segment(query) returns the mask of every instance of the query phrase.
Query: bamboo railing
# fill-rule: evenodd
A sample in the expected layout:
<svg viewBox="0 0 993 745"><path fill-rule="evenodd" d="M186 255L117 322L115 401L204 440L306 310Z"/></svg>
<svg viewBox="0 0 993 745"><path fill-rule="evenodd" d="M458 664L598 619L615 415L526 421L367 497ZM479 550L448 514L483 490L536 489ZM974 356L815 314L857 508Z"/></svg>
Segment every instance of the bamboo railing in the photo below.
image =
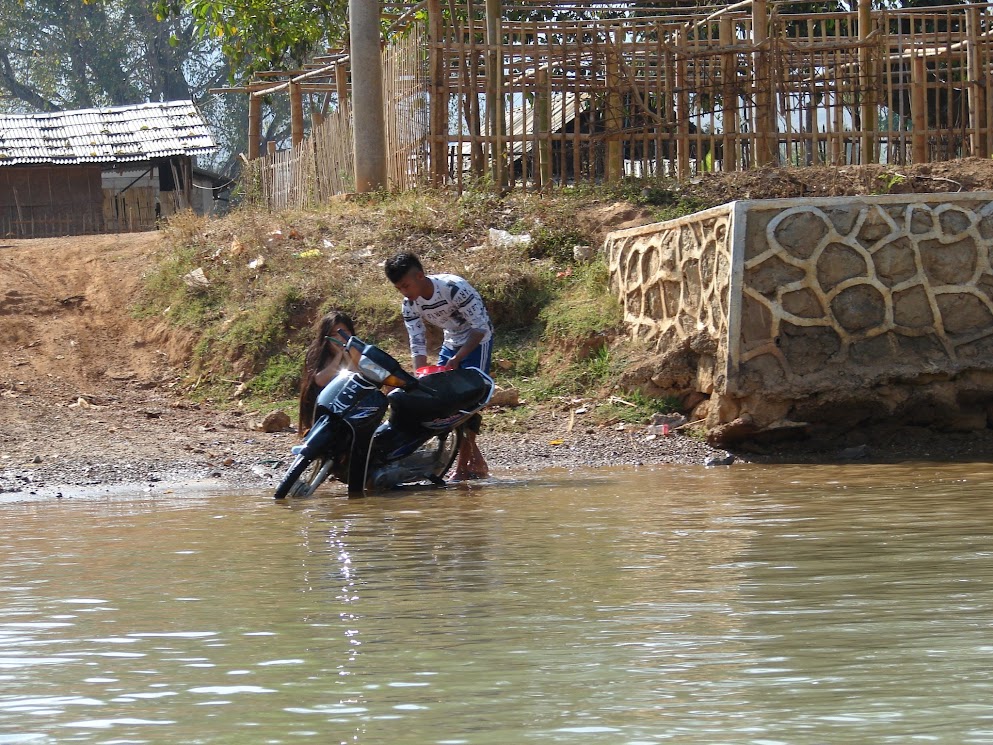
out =
<svg viewBox="0 0 993 745"><path fill-rule="evenodd" d="M386 46L386 106L391 188L407 188L426 181L463 190L481 179L504 188L540 188L549 184L615 180L628 176L685 178L705 171L750 169L772 164L787 166L914 163L993 154L993 97L985 92L993 61L993 6L979 3L918 9L870 10L867 0L851 11L804 13L802 3L785 6L754 0L717 8L690 8L673 4L570 1L427 0L419 5L388 3L395 17L407 19L408 31ZM285 195L314 194L307 199L320 201L325 193L311 190L318 177L286 176L265 197L274 206ZM304 144L300 155L279 156L285 165L318 147ZM571 17L581 11L598 17L581 20ZM400 12L402 5L429 13ZM343 96L340 74L335 89ZM335 136L348 137L342 126Z"/></svg>

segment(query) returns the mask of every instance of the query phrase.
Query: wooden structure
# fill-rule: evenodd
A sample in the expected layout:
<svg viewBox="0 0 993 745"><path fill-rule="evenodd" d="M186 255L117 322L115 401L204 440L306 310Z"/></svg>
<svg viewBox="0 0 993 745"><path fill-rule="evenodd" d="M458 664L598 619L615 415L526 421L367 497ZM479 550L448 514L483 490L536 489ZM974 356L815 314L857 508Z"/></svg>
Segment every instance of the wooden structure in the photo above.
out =
<svg viewBox="0 0 993 745"><path fill-rule="evenodd" d="M24 238L155 229L158 218L183 208L205 207L194 187L213 186L204 173L193 168L193 157L217 149L205 122L191 101L180 101L30 115L0 116L0 235Z"/></svg>
<svg viewBox="0 0 993 745"><path fill-rule="evenodd" d="M402 64L403 74L385 74L387 117L392 189L423 181L465 189L480 178L504 188L540 188L546 184L662 176L682 178L704 171L749 169L771 164L795 166L919 162L993 154L993 99L985 89L993 64L993 6L979 3L941 7L874 10L863 0L852 11L804 12L804 4L750 0L719 8L693 8L673 2L481 0L424 0L418 3L382 3L394 29L383 55ZM281 89L300 97L317 91L346 108L349 94L347 53L341 51L275 83L259 77L247 88L256 100ZM298 173L281 178L296 191L282 202L300 203L324 200L314 189L327 179ZM302 125L294 133L295 163L316 152L318 136L305 143ZM247 171L257 185L276 162L262 159ZM270 205L281 202L267 186L259 192ZM257 114L250 133L257 140Z"/></svg>

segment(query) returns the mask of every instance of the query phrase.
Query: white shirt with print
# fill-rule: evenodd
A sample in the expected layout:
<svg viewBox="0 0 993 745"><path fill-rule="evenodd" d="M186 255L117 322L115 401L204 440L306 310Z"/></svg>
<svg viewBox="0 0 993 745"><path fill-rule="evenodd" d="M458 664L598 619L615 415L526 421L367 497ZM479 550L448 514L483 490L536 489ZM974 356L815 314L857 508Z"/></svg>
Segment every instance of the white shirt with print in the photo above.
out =
<svg viewBox="0 0 993 745"><path fill-rule="evenodd" d="M482 343L492 337L492 325L480 294L462 277L451 274L426 275L432 283L434 290L430 298L419 297L414 301L404 298L402 305L402 316L408 332L412 357L428 355L424 322L444 329L444 346L456 350L465 343L473 329L485 333Z"/></svg>

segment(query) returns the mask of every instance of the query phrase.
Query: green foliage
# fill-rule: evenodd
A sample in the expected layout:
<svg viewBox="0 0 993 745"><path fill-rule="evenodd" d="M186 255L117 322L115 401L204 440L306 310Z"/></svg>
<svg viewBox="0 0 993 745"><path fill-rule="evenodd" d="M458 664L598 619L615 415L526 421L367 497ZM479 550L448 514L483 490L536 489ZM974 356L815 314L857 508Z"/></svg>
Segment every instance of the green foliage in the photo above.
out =
<svg viewBox="0 0 993 745"><path fill-rule="evenodd" d="M564 273L559 278L560 288L541 311L540 317L544 323L546 339L562 341L579 341L594 336L615 331L621 324L622 314L619 302L608 290L608 270L604 261L600 260L589 264L572 267L569 274Z"/></svg>
<svg viewBox="0 0 993 745"><path fill-rule="evenodd" d="M233 70L239 71L245 77L258 70L277 69L292 69L301 66L317 52L340 46L347 35L347 0L320 0L316 2L301 2L297 0L276 4L263 0L241 0L237 4L218 0L159 0L155 7L156 16L161 20L188 14L199 36L219 40L221 51Z"/></svg>
<svg viewBox="0 0 993 745"><path fill-rule="evenodd" d="M217 45L212 39L194 39L184 30L188 17L179 14L167 24L159 22L144 0L103 0L87 2L76 0L0 0L0 56L4 59L0 76L0 110L38 112L132 104L150 100L173 100L192 97L199 101L224 73L223 60L216 55ZM171 35L176 39L172 46L167 42Z"/></svg>
<svg viewBox="0 0 993 745"><path fill-rule="evenodd" d="M652 398L636 391L619 396L610 397L598 403L595 412L595 418L601 422L621 422L635 424L644 424L649 422L655 413L671 413L679 411L679 400L673 397Z"/></svg>
<svg viewBox="0 0 993 745"><path fill-rule="evenodd" d="M493 253L485 269L478 269L472 281L485 299L489 313L494 324L514 329L527 329L534 325L542 308L546 306L555 293L552 281L552 273L541 267L529 263L523 251L516 249ZM514 261L515 253L518 258Z"/></svg>
<svg viewBox="0 0 993 745"><path fill-rule="evenodd" d="M299 390L303 351L298 354L291 355L282 353L269 359L263 369L249 382L248 387L253 394L270 399L293 396Z"/></svg>
<svg viewBox="0 0 993 745"><path fill-rule="evenodd" d="M190 287L182 278L196 267L197 252L193 247L184 246L170 254L146 276L144 290L133 306L133 313L136 317L144 318L160 314L167 316L173 325L188 328L203 328L219 316L223 305L223 297L216 286L201 288Z"/></svg>
<svg viewBox="0 0 993 745"><path fill-rule="evenodd" d="M906 178L903 174L888 171L880 174L876 177L877 181L883 186L879 193L887 194L891 192L894 187L905 182Z"/></svg>
<svg viewBox="0 0 993 745"><path fill-rule="evenodd" d="M229 355L254 360L261 360L279 348L285 336L285 328L289 320L290 308L299 298L295 288L286 287L283 292L263 299L253 307L241 313L227 328L219 338L220 345Z"/></svg>
<svg viewBox="0 0 993 745"><path fill-rule="evenodd" d="M560 264L569 264L573 262L573 247L577 245L585 245L588 241L588 234L574 228L557 228L541 226L531 233L532 241L529 248L529 255L533 258L543 259L548 258Z"/></svg>
<svg viewBox="0 0 993 745"><path fill-rule="evenodd" d="M693 197L681 196L672 204L663 206L655 212L655 217L660 221L672 220L692 214L706 208L703 204Z"/></svg>

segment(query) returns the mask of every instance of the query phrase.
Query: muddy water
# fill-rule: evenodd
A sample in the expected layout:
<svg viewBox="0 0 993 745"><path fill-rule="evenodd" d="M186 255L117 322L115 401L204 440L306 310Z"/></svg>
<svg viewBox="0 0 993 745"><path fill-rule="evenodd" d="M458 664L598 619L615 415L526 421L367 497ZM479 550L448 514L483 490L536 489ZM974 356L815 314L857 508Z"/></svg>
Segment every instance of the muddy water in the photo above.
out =
<svg viewBox="0 0 993 745"><path fill-rule="evenodd" d="M5 536L0 557L0 743L353 743L357 744L660 743L992 743L993 739L993 530L989 519L993 465L685 468L542 475L484 486L350 501L333 491L299 503L275 504L264 494L149 494L2 503Z"/></svg>

